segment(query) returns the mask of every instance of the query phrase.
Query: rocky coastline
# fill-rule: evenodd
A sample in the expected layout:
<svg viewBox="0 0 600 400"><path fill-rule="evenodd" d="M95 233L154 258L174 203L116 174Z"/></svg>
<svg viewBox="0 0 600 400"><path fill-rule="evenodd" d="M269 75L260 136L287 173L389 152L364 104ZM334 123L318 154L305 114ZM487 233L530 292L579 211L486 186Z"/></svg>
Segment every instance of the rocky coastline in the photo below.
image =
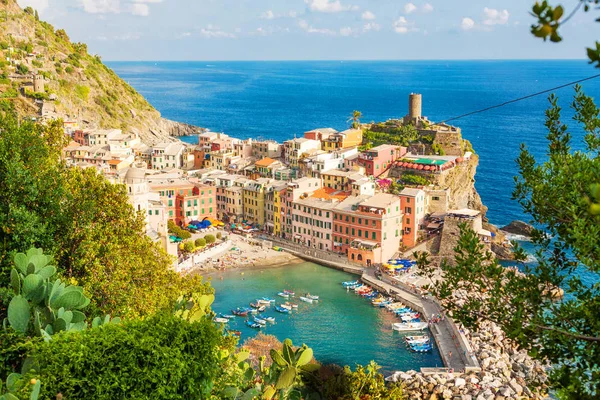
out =
<svg viewBox="0 0 600 400"><path fill-rule="evenodd" d="M502 330L496 324L484 320L477 331L462 330L469 341L474 355L480 363L481 371L473 372L424 373L415 371L397 372L387 379L396 382L404 382L407 398L413 399L492 400L525 399L541 399L546 398L547 381L546 366L528 356L526 351L518 348L512 341L506 338Z"/></svg>

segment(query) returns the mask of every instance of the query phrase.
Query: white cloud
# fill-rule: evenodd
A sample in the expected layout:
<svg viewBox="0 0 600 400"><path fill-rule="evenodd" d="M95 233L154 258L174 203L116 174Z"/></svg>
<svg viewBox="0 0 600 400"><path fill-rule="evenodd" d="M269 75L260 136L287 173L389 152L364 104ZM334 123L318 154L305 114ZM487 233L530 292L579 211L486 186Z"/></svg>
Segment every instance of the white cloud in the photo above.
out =
<svg viewBox="0 0 600 400"><path fill-rule="evenodd" d="M366 23L363 27L363 32L378 31L380 30L380 25L376 23L372 22L368 23Z"/></svg>
<svg viewBox="0 0 600 400"><path fill-rule="evenodd" d="M370 11L366 11L362 13L361 18L364 20L368 21L375 20L376 18L375 14Z"/></svg>
<svg viewBox="0 0 600 400"><path fill-rule="evenodd" d="M411 32L416 32L419 30L413 26L414 24L409 22L404 16L401 16L393 23L394 31L399 34L405 34Z"/></svg>
<svg viewBox="0 0 600 400"><path fill-rule="evenodd" d="M121 9L120 0L79 0L80 4L83 9L86 13L95 14L120 13Z"/></svg>
<svg viewBox="0 0 600 400"><path fill-rule="evenodd" d="M412 3L408 3L404 6L404 10L406 14L409 14L417 10L417 7Z"/></svg>
<svg viewBox="0 0 600 400"><path fill-rule="evenodd" d="M275 16L272 10L269 10L262 13L259 18L264 19L270 20L275 18Z"/></svg>
<svg viewBox="0 0 600 400"><path fill-rule="evenodd" d="M202 28L199 33L201 37L208 38L233 38L237 37L234 34L220 30L219 28L210 24L205 28Z"/></svg>
<svg viewBox="0 0 600 400"><path fill-rule="evenodd" d="M92 14L113 14L128 13L139 16L148 16L150 12L149 4L154 4L161 3L163 0L134 0L121 2L121 0L78 0L80 6L84 12Z"/></svg>
<svg viewBox="0 0 600 400"><path fill-rule="evenodd" d="M48 0L18 0L18 4L22 7L24 8L29 6L41 13L42 12L46 9L48 8L49 4Z"/></svg>
<svg viewBox="0 0 600 400"><path fill-rule="evenodd" d="M492 9L485 7L484 12L485 18L483 22L484 25L502 25L507 24L510 16L509 12L505 9L501 11L496 9Z"/></svg>
<svg viewBox="0 0 600 400"><path fill-rule="evenodd" d="M148 16L149 14L149 8L147 4L139 3L135 3L131 5L131 12L133 15L144 16Z"/></svg>
<svg viewBox="0 0 600 400"><path fill-rule="evenodd" d="M434 8L430 3L426 3L425 5L424 3L423 9L422 7L423 12L428 13L433 11L434 9Z"/></svg>
<svg viewBox="0 0 600 400"><path fill-rule="evenodd" d="M304 0L310 10L315 12L334 13L345 11L355 11L359 9L359 7L355 5L343 5L340 0Z"/></svg>
<svg viewBox="0 0 600 400"><path fill-rule="evenodd" d="M344 27L340 29L340 35L345 37L350 36L354 33L353 32L352 28L348 27Z"/></svg>
<svg viewBox="0 0 600 400"><path fill-rule="evenodd" d="M461 29L465 31L467 31L473 29L475 26L475 21L472 19L468 17L464 17L461 22Z"/></svg>
<svg viewBox="0 0 600 400"><path fill-rule="evenodd" d="M309 24L306 20L302 19L298 21L298 25L300 28L308 33L315 34L321 34L326 35L333 36L337 35L337 32L330 29L324 28L315 28Z"/></svg>

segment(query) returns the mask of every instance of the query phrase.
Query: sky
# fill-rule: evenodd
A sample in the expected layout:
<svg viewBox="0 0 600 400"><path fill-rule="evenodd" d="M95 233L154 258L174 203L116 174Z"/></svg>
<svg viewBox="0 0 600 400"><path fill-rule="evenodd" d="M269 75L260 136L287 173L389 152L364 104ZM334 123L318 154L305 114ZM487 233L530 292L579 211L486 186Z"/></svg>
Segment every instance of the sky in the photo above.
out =
<svg viewBox="0 0 600 400"><path fill-rule="evenodd" d="M38 10L41 18L67 31L72 40L87 43L91 53L99 54L104 60L149 60L153 61L176 60L347 60L398 59L402 60L427 59L562 59L585 58L585 47L593 44L599 24L594 22L596 14L579 12L562 30L565 40L557 45L533 38L529 31L533 18L528 14L534 0L228 0L17 0L22 7L31 6ZM562 0L569 12L577 0Z"/></svg>

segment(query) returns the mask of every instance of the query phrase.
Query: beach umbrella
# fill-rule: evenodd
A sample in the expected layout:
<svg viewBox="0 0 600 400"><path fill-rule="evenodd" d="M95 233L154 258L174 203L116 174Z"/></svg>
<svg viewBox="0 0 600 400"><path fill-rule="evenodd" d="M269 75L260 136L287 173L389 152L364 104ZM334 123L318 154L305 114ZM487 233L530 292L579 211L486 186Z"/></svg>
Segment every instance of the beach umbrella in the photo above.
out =
<svg viewBox="0 0 600 400"><path fill-rule="evenodd" d="M422 170L424 169L424 166L422 165L418 165L417 169Z"/></svg>

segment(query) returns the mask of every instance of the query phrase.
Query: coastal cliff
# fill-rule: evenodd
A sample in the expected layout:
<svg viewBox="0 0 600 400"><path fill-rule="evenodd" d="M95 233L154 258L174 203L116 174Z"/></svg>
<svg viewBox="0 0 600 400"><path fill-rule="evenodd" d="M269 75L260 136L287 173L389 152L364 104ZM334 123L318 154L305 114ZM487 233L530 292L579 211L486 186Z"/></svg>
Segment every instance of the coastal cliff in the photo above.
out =
<svg viewBox="0 0 600 400"><path fill-rule="evenodd" d="M143 142L150 145L163 141L170 141L172 137L198 133L201 129L190 125L167 120L134 89L103 64L99 55L90 55L85 44L71 42L66 32L40 20L34 10L28 7L24 10L13 0L0 0L0 97L0 111L16 111L20 117L35 118L39 120L56 119L77 123L78 128L117 128L126 133L137 133Z"/></svg>

